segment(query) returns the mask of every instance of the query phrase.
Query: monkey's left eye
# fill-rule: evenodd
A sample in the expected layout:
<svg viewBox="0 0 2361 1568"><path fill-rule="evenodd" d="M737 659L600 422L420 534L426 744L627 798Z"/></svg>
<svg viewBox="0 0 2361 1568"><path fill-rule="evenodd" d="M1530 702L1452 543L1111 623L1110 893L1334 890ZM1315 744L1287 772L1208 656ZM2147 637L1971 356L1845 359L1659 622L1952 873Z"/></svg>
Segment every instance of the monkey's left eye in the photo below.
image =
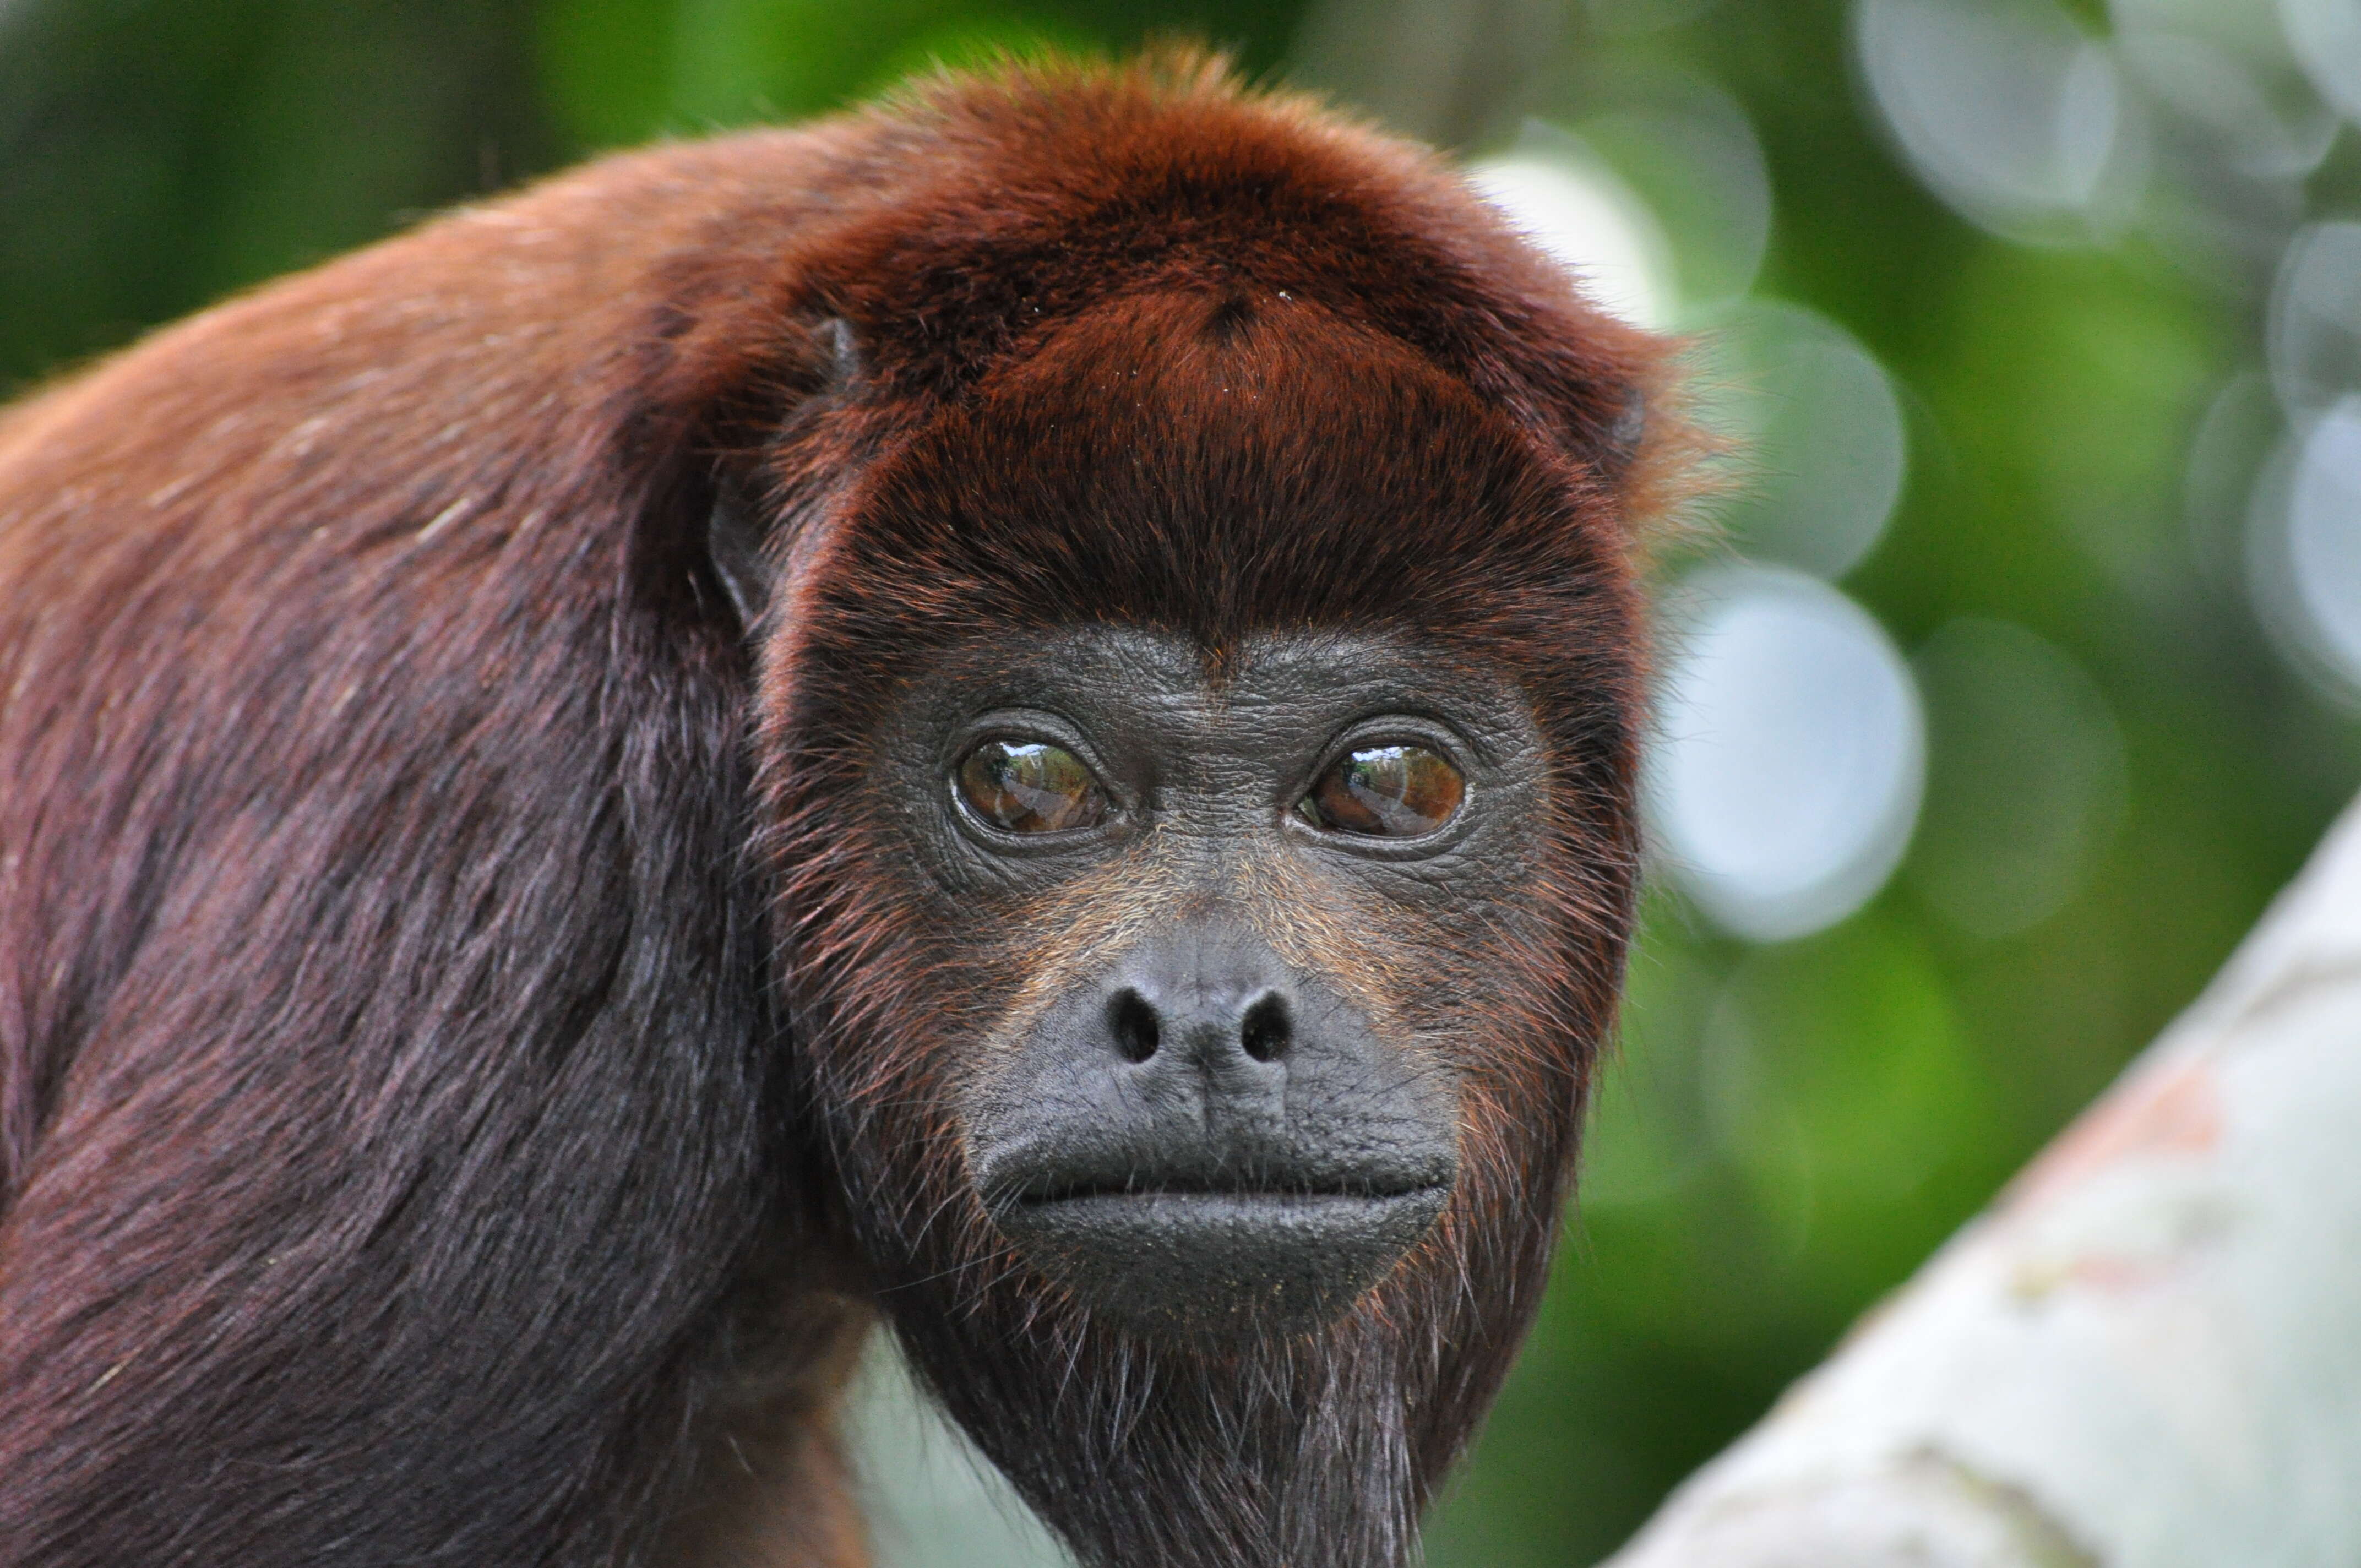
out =
<svg viewBox="0 0 2361 1568"><path fill-rule="evenodd" d="M1434 831L1456 814L1466 795L1466 779L1453 763L1433 751L1412 744L1388 744L1356 749L1330 767L1295 807L1298 816L1318 828L1359 836L1405 838Z"/></svg>
<svg viewBox="0 0 2361 1568"><path fill-rule="evenodd" d="M1034 834L1093 828L1104 821L1110 809L1106 795L1086 763L1069 751L1048 742L989 739L967 752L955 775L957 792L968 809L983 823L1009 833Z"/></svg>

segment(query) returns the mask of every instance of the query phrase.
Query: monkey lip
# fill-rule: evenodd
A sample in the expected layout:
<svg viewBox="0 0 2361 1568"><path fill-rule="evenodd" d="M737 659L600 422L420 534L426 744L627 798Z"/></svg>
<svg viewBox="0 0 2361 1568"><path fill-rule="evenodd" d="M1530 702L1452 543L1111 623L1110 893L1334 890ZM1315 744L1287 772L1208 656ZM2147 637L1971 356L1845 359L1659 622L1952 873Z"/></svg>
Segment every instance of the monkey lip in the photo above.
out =
<svg viewBox="0 0 2361 1568"><path fill-rule="evenodd" d="M1093 1310L1139 1331L1199 1337L1262 1327L1301 1328L1332 1319L1389 1271L1429 1229L1448 1201L1450 1183L1359 1185L1319 1189L1148 1179L1117 1185L1037 1183L995 1207L994 1223L1028 1259Z"/></svg>
<svg viewBox="0 0 2361 1568"><path fill-rule="evenodd" d="M1024 1208L1062 1203L1137 1200L1212 1201L1248 1204L1267 1202L1298 1206L1328 1202L1362 1203L1381 1202L1447 1188L1447 1181L1367 1182L1323 1186L1242 1180L1173 1179L1126 1179L1119 1182L1095 1180L1062 1181L1048 1178L1027 1185L1014 1195L1013 1202Z"/></svg>

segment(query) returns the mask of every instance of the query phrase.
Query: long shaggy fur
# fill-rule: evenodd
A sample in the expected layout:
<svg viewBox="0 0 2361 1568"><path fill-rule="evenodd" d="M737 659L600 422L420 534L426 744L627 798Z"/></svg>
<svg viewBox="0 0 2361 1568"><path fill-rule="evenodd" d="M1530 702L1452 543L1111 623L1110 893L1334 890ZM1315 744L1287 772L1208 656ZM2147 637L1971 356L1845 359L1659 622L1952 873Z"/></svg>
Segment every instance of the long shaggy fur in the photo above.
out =
<svg viewBox="0 0 2361 1568"><path fill-rule="evenodd" d="M1170 53L1120 70L1049 67L939 81L848 118L612 159L217 308L0 417L0 1562L66 1565L858 1560L828 1426L850 1351L881 1304L932 1387L1084 1557L1108 1565L1393 1564L1412 1555L1417 1511L1490 1398L1536 1302L1631 916L1636 653L1631 535L1668 482L1657 345L1595 312L1430 156ZM876 718L936 655L972 639L1085 620L1172 628L1220 660L1256 634L1377 628L1516 679L1549 743L1552 796L1522 903L1415 953L1362 950L1357 969L1461 1084L1463 1178L1445 1219L1400 1271L1330 1330L1215 1352L1127 1339L1030 1274L995 1237L964 1175L954 1102L963 1052L1027 981L1016 948L961 937L868 794ZM743 491L766 528L769 609L741 628L705 551L716 486Z"/></svg>

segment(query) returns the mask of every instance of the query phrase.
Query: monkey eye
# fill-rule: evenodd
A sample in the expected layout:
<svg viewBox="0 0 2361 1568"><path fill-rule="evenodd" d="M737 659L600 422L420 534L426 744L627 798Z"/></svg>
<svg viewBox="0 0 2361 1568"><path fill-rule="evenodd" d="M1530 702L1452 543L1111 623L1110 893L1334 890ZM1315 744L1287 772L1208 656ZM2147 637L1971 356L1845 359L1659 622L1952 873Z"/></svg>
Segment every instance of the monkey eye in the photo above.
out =
<svg viewBox="0 0 2361 1568"><path fill-rule="evenodd" d="M1416 744L1396 743L1356 749L1329 768L1294 808L1299 817L1323 830L1369 837L1407 838L1432 832L1455 815L1465 799L1466 780L1457 768L1442 755Z"/></svg>
<svg viewBox="0 0 2361 1568"><path fill-rule="evenodd" d="M1072 752L1048 742L995 739L983 740L966 754L954 774L957 793L970 812L987 825L1013 834L1037 834L1092 828L1103 823L1110 811L1107 796L1087 765Z"/></svg>

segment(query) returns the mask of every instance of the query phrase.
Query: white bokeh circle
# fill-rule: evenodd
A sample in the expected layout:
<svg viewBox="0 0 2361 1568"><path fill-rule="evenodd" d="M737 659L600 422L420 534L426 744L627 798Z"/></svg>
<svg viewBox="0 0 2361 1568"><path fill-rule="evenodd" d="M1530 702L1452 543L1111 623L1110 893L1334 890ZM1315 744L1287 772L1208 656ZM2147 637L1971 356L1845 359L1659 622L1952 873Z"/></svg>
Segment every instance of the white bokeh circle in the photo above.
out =
<svg viewBox="0 0 2361 1568"><path fill-rule="evenodd" d="M2349 395L2291 433L2273 456L2257 485L2249 536L2251 580L2257 614L2301 668L2347 701L2361 701L2361 394Z"/></svg>
<svg viewBox="0 0 2361 1568"><path fill-rule="evenodd" d="M2213 154L2245 175L2265 181L2300 179L2317 167L2336 137L2338 119L2311 82L2267 0L2108 0L2115 53L2131 77L2175 114L2206 132Z"/></svg>
<svg viewBox="0 0 2361 1568"><path fill-rule="evenodd" d="M1715 565L1688 578L1667 598L1668 661L1646 777L1651 829L1674 876L1719 926L1751 939L1781 940L1809 934L1848 916L1886 883L1908 845L1925 778L1925 718L1911 671L1872 617L1836 589L1803 573L1759 565Z"/></svg>
<svg viewBox="0 0 2361 1568"><path fill-rule="evenodd" d="M2290 43L2320 92L2348 117L2361 123L2361 6L2351 0L2279 0L2279 9Z"/></svg>
<svg viewBox="0 0 2361 1568"><path fill-rule="evenodd" d="M2324 222L2305 226L2290 243L2271 289L2266 331L2266 348L2273 386L2284 410L2293 417L2320 410L2361 385L2361 222Z"/></svg>
<svg viewBox="0 0 2361 1568"><path fill-rule="evenodd" d="M2007 238L2045 243L2081 241L2110 234L2129 217L2146 165L2145 126L2111 49L2084 32L2053 0L1862 0L1856 12L1856 47L1870 96L1902 150L1931 189L1967 218Z"/></svg>
<svg viewBox="0 0 2361 1568"><path fill-rule="evenodd" d="M1733 544L1750 556L1791 565L1829 580L1841 576L1867 554L1883 533L1902 495L1907 463L1907 431L1899 392L1879 361L1843 327L1807 308L1782 302L1756 299L1700 327L1691 356L1699 418L1740 455L1722 521Z"/></svg>
<svg viewBox="0 0 2361 1568"><path fill-rule="evenodd" d="M1521 151L1472 164L1466 177L1478 194L1503 213L1532 242L1575 273L1584 291L1602 308L1623 320L1650 329L1669 326L1676 308L1669 245L1648 206L1602 163Z"/></svg>

